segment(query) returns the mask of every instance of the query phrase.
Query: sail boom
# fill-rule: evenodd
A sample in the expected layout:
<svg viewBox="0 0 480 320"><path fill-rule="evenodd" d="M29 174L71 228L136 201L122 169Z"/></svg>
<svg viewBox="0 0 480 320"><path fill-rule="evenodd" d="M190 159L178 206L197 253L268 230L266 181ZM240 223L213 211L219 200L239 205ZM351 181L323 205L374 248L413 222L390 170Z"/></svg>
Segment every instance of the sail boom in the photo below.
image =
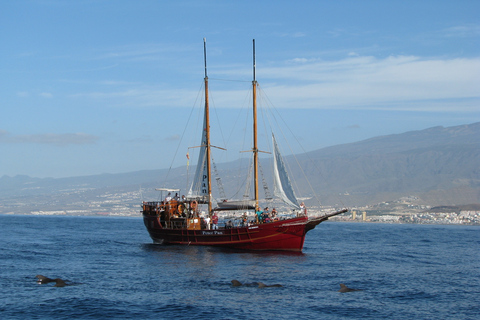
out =
<svg viewBox="0 0 480 320"><path fill-rule="evenodd" d="M181 190L176 188L175 189L173 188L157 188L154 190L158 191L173 192L178 192Z"/></svg>
<svg viewBox="0 0 480 320"><path fill-rule="evenodd" d="M255 208L256 201L254 200L233 200L235 201L231 201L217 202L217 207L213 210L218 211L224 211L245 210L254 210Z"/></svg>

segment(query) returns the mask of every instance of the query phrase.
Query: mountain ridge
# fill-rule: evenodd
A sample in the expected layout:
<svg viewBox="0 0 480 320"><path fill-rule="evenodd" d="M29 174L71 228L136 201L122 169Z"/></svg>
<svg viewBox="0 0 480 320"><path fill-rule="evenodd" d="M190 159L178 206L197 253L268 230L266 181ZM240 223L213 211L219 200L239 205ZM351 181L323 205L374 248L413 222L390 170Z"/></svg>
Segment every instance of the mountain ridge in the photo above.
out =
<svg viewBox="0 0 480 320"><path fill-rule="evenodd" d="M308 175L311 184L323 204L330 205L362 206L400 198L406 196L417 196L420 202L434 206L480 203L480 126L480 122L471 124L449 127L438 126L415 131L375 137L357 142L332 146L297 155L295 161L293 156L284 157L287 163L299 162L303 171L295 168L291 174L297 178L298 185L307 185L303 174ZM13 177L5 176L0 177L0 199L8 200L32 197L39 199L43 197L53 199L64 193L83 193L95 198L99 193L116 190L133 190L144 189L145 195L155 197L149 190L164 184L185 190L186 186L181 185L185 179L178 179L185 175L183 166L170 169L145 170L115 174L104 174L65 178L34 178L23 175ZM234 162L217 164L225 190L230 191L234 188L233 183L235 179L230 170ZM300 188L300 194L307 198L316 196L310 191ZM159 184L160 177L164 177L169 170L169 178ZM271 181L271 175L267 173L265 178ZM262 164L269 160L261 159Z"/></svg>

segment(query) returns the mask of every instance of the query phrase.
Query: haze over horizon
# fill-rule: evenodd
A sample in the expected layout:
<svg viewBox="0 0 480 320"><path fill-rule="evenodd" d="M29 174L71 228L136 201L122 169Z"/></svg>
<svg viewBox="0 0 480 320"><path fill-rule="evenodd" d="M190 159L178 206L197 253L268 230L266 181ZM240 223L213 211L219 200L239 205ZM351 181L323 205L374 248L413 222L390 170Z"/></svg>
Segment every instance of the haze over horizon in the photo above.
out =
<svg viewBox="0 0 480 320"><path fill-rule="evenodd" d="M20 0L0 3L2 74L0 94L2 105L0 121L0 176L65 177L169 168L174 153L186 154L187 148L176 149L203 80L203 37L207 38L208 70L213 101L220 121L227 122L242 106L245 91L251 86L252 62L252 38L257 40L257 79L270 100L289 122L307 152L328 146L358 141L373 137L441 126L446 127L480 122L480 21L478 17L480 2L472 1L336 1L277 1L273 7L270 2L178 1L92 1ZM200 137L196 137L188 146L198 144Z"/></svg>

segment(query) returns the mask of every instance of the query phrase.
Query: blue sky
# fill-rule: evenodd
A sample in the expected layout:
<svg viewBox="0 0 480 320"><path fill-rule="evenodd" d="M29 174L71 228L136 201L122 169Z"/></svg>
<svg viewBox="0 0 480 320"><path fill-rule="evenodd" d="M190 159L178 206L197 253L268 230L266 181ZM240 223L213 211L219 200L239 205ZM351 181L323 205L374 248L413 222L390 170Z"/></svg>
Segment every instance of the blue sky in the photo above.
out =
<svg viewBox="0 0 480 320"><path fill-rule="evenodd" d="M24 174L36 177L61 177L124 172L184 165L187 147L199 144L191 139L178 149L179 142L203 81L203 37L207 38L208 71L212 97L219 121L227 124L242 106L252 77L252 39L256 38L257 80L270 101L285 116L305 150L316 150L327 146L358 141L372 137L428 128L434 126L451 126L480 122L480 1L121 1L1 0L0 5L0 104L0 176ZM183 155L173 164L171 155L176 153ZM292 152L302 151L294 146Z"/></svg>

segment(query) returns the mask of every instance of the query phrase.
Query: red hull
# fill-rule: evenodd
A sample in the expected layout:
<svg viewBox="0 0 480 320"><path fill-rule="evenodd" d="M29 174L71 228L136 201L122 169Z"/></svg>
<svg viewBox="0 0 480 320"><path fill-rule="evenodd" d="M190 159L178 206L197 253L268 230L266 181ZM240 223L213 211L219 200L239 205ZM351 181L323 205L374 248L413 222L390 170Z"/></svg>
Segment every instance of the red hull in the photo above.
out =
<svg viewBox="0 0 480 320"><path fill-rule="evenodd" d="M265 250L302 251L306 232L312 228L308 228L308 217L302 217L255 225L247 227L237 227L229 229L208 230L204 229L200 230L176 229L165 228L159 223L158 218L154 216L144 215L144 223L152 239L156 242L168 244L198 245L223 247L248 250Z"/></svg>

